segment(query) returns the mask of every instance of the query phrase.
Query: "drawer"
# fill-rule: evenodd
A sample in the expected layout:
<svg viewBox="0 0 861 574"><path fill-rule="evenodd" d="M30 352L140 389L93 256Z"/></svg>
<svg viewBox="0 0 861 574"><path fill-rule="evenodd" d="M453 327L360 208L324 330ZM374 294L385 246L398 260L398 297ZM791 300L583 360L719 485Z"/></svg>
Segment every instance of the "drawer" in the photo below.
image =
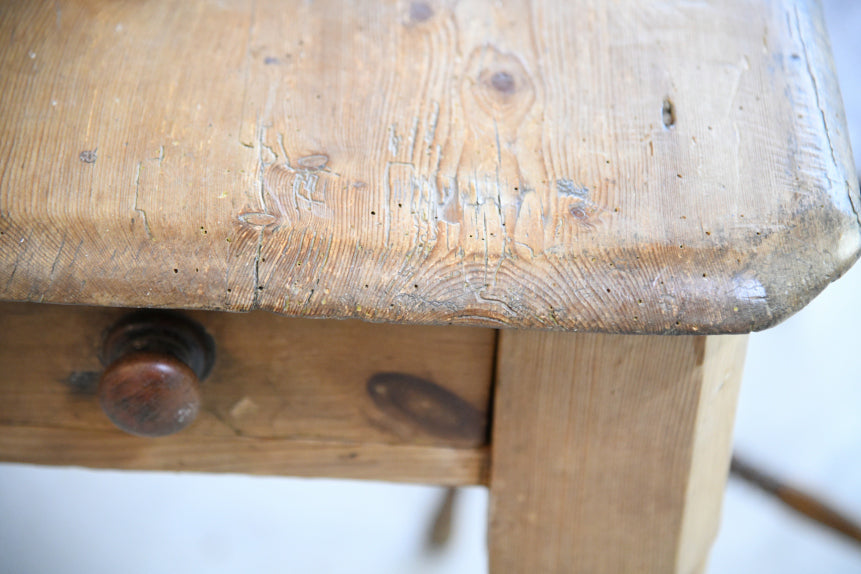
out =
<svg viewBox="0 0 861 574"><path fill-rule="evenodd" d="M200 323L216 342L216 360L210 376L201 384L202 406L196 420L181 433L156 439L131 436L115 428L100 408L95 392L103 366L99 356L104 334L129 310L15 303L0 304L0 461L133 469L188 470L362 478L445 484L484 484L496 333L493 329L440 326L408 326L347 321L296 319L265 313L188 312L182 314Z"/></svg>

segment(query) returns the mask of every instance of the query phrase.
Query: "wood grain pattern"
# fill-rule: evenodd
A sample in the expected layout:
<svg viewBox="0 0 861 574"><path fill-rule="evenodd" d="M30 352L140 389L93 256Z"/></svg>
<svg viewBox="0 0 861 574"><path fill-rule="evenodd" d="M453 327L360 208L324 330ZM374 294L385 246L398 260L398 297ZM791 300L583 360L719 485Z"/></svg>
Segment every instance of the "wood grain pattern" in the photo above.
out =
<svg viewBox="0 0 861 574"><path fill-rule="evenodd" d="M495 331L475 328L372 325L355 321L315 321L283 318L270 314L189 313L216 339L217 357L212 373L201 385L202 405L196 421L176 436L147 440L131 437L114 428L100 408L94 389L102 366L97 355L104 331L125 313L121 310L65 306L0 303L0 437L0 460L129 468L287 472L300 475L323 475L448 483L480 482L486 448ZM397 390L396 399L382 405L369 384L385 372L386 390Z"/></svg>
<svg viewBox="0 0 861 574"><path fill-rule="evenodd" d="M746 342L745 336L648 337L503 331L500 338L491 463L490 564L493 574L529 572L556 573L580 572L601 573L634 572L691 574L702 571L719 525L720 507L729 467L733 418Z"/></svg>
<svg viewBox="0 0 861 574"><path fill-rule="evenodd" d="M113 2L105 0L3 1L0 29L0 299L107 305L277 311L288 315L415 323L458 323L617 332L739 332L768 327L798 309L854 262L861 247L858 188L821 12L815 0L692 2L661 0L384 1L288 3L266 0Z"/></svg>
<svg viewBox="0 0 861 574"><path fill-rule="evenodd" d="M135 470L229 473L358 479L453 486L487 484L487 447L463 449L440 447L284 439L269 440L229 436L205 436L183 433L154 440L125 435L120 431L3 425L0 429L0 461L43 465Z"/></svg>

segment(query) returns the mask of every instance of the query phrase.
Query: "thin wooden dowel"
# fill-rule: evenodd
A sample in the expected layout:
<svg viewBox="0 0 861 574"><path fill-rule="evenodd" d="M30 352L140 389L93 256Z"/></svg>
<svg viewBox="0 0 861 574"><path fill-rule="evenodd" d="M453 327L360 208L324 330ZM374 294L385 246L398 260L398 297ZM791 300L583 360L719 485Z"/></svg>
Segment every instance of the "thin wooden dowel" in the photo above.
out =
<svg viewBox="0 0 861 574"><path fill-rule="evenodd" d="M861 526L839 510L808 493L786 484L776 477L742 459L738 455L734 455L731 462L731 474L756 487L775 498L785 505L804 516L848 538L857 544L861 544Z"/></svg>

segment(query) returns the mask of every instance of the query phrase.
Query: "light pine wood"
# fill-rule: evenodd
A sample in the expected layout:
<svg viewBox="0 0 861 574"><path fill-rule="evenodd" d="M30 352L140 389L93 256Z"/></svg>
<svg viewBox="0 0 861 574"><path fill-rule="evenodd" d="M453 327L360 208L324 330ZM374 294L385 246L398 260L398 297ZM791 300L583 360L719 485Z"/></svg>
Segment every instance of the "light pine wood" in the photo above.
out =
<svg viewBox="0 0 861 574"><path fill-rule="evenodd" d="M290 319L264 313L242 314L195 312L187 314L201 323L215 339L217 358L211 375L200 385L204 403L196 421L175 437L152 440L134 438L115 429L101 410L95 395L95 380L102 368L98 352L104 331L126 312L122 310L65 306L3 303L0 311L0 460L128 468L220 470L370 478L416 482L480 483L487 442L488 415L496 333L481 328L372 325L355 321L317 321Z"/></svg>
<svg viewBox="0 0 861 574"><path fill-rule="evenodd" d="M205 436L190 431L157 439L146 439L111 430L74 429L3 424L0 428L0 461L59 466L81 466L95 468L160 471L184 471L356 479L457 486L487 484L487 447L460 449L448 447L414 446L403 444L353 443L333 441L310 441L290 439L265 439L230 436Z"/></svg>
<svg viewBox="0 0 861 574"><path fill-rule="evenodd" d="M692 2L669 0L398 1L154 0L127 3L104 0L5 1L0 8L0 299L129 306L158 306L235 310L264 309L290 315L417 323L459 323L616 332L740 332L767 327L801 307L856 260L861 246L858 187L820 8L815 0Z"/></svg>
<svg viewBox="0 0 861 574"><path fill-rule="evenodd" d="M540 572L546 574L579 572L600 573L636 572L691 574L702 571L719 524L720 507L729 466L733 417L746 344L746 336L651 337L503 331L500 337L491 462L490 567L493 574Z"/></svg>
<svg viewBox="0 0 861 574"><path fill-rule="evenodd" d="M709 551L718 532L723 497L729 470L736 403L744 364L747 344L747 336L712 336L705 339L705 355L697 355L697 363L702 356L702 364L693 384L698 386L698 403L694 406L696 419L692 428L680 428L682 435L675 440L689 440L691 452L682 514L681 531L677 540L675 573L705 573ZM689 405L680 405L676 408L686 409ZM691 368L688 361L682 368Z"/></svg>

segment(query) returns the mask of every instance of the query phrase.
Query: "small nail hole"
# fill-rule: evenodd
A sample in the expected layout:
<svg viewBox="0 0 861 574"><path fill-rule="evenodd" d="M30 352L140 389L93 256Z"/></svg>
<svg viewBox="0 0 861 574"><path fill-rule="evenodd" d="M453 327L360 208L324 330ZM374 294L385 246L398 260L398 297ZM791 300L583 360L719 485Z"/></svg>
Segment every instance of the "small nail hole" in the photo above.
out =
<svg viewBox="0 0 861 574"><path fill-rule="evenodd" d="M674 126L676 120L675 115L675 111L673 103L668 96L663 102L662 112L663 124L668 129Z"/></svg>

